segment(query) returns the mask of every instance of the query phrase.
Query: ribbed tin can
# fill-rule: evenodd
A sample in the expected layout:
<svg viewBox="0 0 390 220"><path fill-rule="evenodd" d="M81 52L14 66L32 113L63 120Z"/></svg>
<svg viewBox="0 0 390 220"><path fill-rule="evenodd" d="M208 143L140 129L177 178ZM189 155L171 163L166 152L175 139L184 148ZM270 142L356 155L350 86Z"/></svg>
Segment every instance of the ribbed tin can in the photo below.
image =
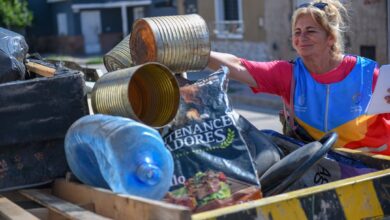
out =
<svg viewBox="0 0 390 220"><path fill-rule="evenodd" d="M133 66L134 66L131 59L129 44L130 36L129 34L107 53L103 56L103 59L104 65L108 72L110 72L121 69L127 68Z"/></svg>
<svg viewBox="0 0 390 220"><path fill-rule="evenodd" d="M207 65L211 49L209 33L206 23L202 17L196 14L189 15L167 16L143 18L137 20L133 23L132 32L130 39L130 51L132 62L138 65L143 63L152 61L162 63L176 73L191 71L198 71L204 69Z"/></svg>
<svg viewBox="0 0 390 220"><path fill-rule="evenodd" d="M145 64L119 70L103 75L95 84L91 96L91 102L94 113L114 115L131 118L152 127L163 127L173 120L178 110L180 99L179 86L173 73L164 65L150 62Z"/></svg>

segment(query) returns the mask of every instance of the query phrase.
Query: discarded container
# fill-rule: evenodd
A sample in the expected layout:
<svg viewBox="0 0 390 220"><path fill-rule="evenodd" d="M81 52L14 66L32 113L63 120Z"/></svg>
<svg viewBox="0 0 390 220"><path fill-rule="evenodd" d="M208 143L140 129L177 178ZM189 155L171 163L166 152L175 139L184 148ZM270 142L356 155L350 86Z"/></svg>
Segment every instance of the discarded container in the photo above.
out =
<svg viewBox="0 0 390 220"><path fill-rule="evenodd" d="M128 117L146 124L153 127L162 127L172 121L176 114L179 106L180 99L179 86L172 72L166 66L156 63L147 63L147 64L136 66L129 68L115 71L104 75L96 82L92 91L91 99L93 111L97 113L107 114Z"/></svg>
<svg viewBox="0 0 390 220"><path fill-rule="evenodd" d="M88 115L76 121L69 129L65 138L65 152L68 163L73 173L83 182L89 185L111 189L116 193L121 193L139 196L154 199L161 199L169 189L173 175L173 159L169 151L165 148L164 143L159 133L154 129L130 119L115 116L103 115Z"/></svg>
<svg viewBox="0 0 390 220"><path fill-rule="evenodd" d="M177 73L181 72L203 70L207 65L211 48L210 44L209 33L206 23L201 16L194 14L189 15L169 16L154 17L138 19L133 23L132 32L130 39L130 52L133 63L138 65L147 62L152 61L161 63L169 67L172 71Z"/></svg>
<svg viewBox="0 0 390 220"><path fill-rule="evenodd" d="M0 186L0 192L32 187L33 186L44 185L54 180L54 179L63 177L69 170L65 156L64 149L64 137L61 138L44 140L25 143L19 143L0 147L0 179L1 177Z"/></svg>
<svg viewBox="0 0 390 220"><path fill-rule="evenodd" d="M52 77L43 77L27 80L22 80L0 84L0 146L5 146L40 142L55 139L64 138L66 132L73 122L88 113L87 101L85 95L83 74L77 71L64 70L63 74Z"/></svg>
<svg viewBox="0 0 390 220"><path fill-rule="evenodd" d="M3 83L12 81L21 80L25 78L25 71L26 69L23 63L26 55L28 51L28 46L23 36L19 34L4 28L0 27L0 83Z"/></svg>
<svg viewBox="0 0 390 220"><path fill-rule="evenodd" d="M26 80L21 80L10 82L0 84L0 191L6 191L46 184L59 177L63 177L69 169L66 161L64 149L64 138L67 131L74 121L89 113L85 95L83 74L78 71L58 69L62 73L49 78L42 77Z"/></svg>
<svg viewBox="0 0 390 220"><path fill-rule="evenodd" d="M129 44L130 39L130 35L128 35L120 42L113 48L107 53L103 56L104 65L108 72L109 72L134 66L131 59Z"/></svg>

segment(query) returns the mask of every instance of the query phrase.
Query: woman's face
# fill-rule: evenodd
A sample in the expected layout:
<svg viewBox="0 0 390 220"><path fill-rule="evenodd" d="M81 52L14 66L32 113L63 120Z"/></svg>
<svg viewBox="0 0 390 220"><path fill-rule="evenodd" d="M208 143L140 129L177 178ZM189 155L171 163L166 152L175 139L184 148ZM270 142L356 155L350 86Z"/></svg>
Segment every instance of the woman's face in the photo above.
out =
<svg viewBox="0 0 390 220"><path fill-rule="evenodd" d="M310 14L305 14L300 16L297 20L293 31L293 35L292 39L294 49L297 51L298 55L304 58L317 57L321 55L322 56L326 54L330 55L331 47L334 43L334 41L332 37L326 33L326 31L312 18Z"/></svg>

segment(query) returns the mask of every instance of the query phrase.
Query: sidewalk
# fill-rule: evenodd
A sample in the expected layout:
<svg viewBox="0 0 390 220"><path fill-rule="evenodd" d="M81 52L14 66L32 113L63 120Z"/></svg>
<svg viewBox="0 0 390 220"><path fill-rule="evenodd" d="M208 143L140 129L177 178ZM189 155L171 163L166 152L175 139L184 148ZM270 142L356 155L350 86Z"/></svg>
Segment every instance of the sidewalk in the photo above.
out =
<svg viewBox="0 0 390 220"><path fill-rule="evenodd" d="M275 95L266 94L262 93L256 93L258 94L253 93L249 87L239 82L230 79L229 84L229 89L228 93L229 97L233 103L233 104L236 103L248 105L255 106L262 108L266 108L274 110L280 110L284 107L283 106L281 98Z"/></svg>

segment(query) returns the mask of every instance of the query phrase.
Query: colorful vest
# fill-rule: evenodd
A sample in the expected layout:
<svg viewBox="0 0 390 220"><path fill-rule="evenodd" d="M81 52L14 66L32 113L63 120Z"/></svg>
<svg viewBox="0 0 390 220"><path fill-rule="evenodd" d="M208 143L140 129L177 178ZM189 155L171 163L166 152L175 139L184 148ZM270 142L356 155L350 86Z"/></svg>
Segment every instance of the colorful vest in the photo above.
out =
<svg viewBox="0 0 390 220"><path fill-rule="evenodd" d="M333 131L338 133L339 137L336 146L342 146L350 148L356 148L368 146L371 147L381 147L381 145L386 145L386 141L378 139L374 134L371 138L369 127L372 123L375 123L377 116L373 115L366 115L365 112L372 94L373 75L376 64L374 61L361 57L357 57L357 62L351 72L341 81L329 84L321 84L314 80L304 65L302 60L299 57L294 64L294 78L295 82L294 99L293 103L295 118L299 125L315 139L320 139L326 132Z"/></svg>

